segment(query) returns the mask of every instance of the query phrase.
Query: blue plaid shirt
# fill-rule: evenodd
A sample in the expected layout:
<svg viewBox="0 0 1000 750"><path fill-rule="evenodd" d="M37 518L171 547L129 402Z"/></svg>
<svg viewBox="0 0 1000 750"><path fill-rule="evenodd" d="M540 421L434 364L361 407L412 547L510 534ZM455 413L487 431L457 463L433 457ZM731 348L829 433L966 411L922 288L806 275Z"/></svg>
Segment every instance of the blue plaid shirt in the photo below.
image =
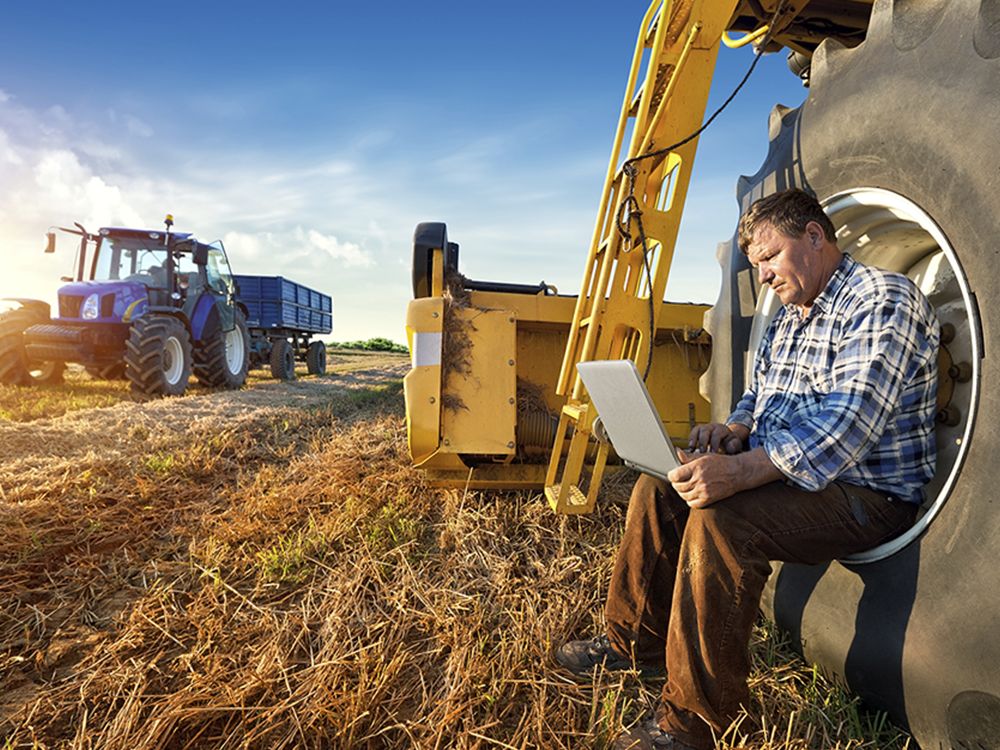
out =
<svg viewBox="0 0 1000 750"><path fill-rule="evenodd" d="M936 403L939 326L931 305L910 280L900 275L864 266L846 255L806 316L795 305L784 306L775 316L757 352L751 383L726 423L739 423L751 430L749 448L763 447L772 462L793 484L810 491L819 491L835 480L864 486L904 501L921 502L923 486L934 474L936 454L934 427Z"/></svg>

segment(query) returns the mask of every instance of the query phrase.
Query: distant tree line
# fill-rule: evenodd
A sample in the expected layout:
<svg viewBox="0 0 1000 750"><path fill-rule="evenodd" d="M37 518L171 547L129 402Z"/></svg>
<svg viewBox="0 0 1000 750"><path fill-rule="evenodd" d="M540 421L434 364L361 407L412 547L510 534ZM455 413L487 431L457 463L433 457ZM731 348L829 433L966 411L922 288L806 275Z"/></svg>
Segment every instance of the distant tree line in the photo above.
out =
<svg viewBox="0 0 1000 750"><path fill-rule="evenodd" d="M404 346L383 337L376 337L363 341L341 342L331 342L329 346L335 348L356 350L381 351L403 353L407 353L408 349Z"/></svg>

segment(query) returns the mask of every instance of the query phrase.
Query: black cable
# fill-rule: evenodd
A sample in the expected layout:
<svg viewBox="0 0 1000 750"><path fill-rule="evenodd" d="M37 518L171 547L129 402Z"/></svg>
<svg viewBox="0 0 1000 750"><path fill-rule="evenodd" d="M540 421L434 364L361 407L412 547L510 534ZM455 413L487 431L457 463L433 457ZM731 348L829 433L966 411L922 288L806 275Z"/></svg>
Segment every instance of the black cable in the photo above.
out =
<svg viewBox="0 0 1000 750"><path fill-rule="evenodd" d="M617 229L622 238L632 241L628 226L634 218L636 222L640 243L642 248L644 269L649 289L649 340L646 364L643 373L643 381L647 379L651 367L655 332L654 327L654 309L652 276L648 253L647 239L642 225L640 205L634 195L635 181L638 171L636 164L641 161L665 155L688 143L702 134L729 105L749 79L762 56L765 48L771 40L773 25L784 7L783 1L778 6L773 16L767 32L756 47L754 57L743 77L726 99L699 128L681 140L669 146L634 157L625 161L622 166L622 171L628 180L628 194L619 206L616 216Z"/></svg>

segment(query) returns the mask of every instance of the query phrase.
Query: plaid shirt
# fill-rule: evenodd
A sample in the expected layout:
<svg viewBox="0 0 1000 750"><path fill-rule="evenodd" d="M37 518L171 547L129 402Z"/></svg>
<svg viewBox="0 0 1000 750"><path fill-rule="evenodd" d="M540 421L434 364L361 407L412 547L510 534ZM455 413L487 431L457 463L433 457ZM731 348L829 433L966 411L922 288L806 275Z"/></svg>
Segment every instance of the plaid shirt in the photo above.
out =
<svg viewBox="0 0 1000 750"><path fill-rule="evenodd" d="M750 448L763 447L771 461L793 484L810 491L820 490L835 480L863 486L904 501L921 502L923 486L934 474L936 454L934 427L936 403L939 326L931 305L907 277L864 266L846 255L806 316L794 305L783 307L775 316L757 352L751 383L726 423L739 423L751 429Z"/></svg>

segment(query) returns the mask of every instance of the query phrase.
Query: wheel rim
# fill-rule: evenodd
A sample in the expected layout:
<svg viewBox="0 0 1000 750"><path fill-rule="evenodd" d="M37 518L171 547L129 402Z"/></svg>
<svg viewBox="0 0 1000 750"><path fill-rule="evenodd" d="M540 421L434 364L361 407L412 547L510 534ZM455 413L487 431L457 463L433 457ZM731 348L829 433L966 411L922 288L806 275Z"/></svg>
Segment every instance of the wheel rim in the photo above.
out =
<svg viewBox="0 0 1000 750"><path fill-rule="evenodd" d="M229 372L233 374L239 373L242 369L243 362L245 357L245 344L242 330L237 326L225 334L224 344L225 348L226 364Z"/></svg>
<svg viewBox="0 0 1000 750"><path fill-rule="evenodd" d="M956 252L940 227L924 209L898 193L878 188L857 188L838 193L823 201L823 206L837 230L840 247L863 263L902 273L912 279L931 300L942 326L950 323L955 329L954 339L941 345L947 350L951 361L970 365L971 377L961 382L953 381L947 406L956 410L960 418L956 425L937 423L935 432L938 452L936 474L925 488L926 497L920 517L908 531L893 540L865 552L845 558L844 562L865 563L880 560L899 551L922 534L937 516L954 487L967 453L978 403L981 355L980 336L981 324L968 282ZM782 304L769 287L759 299L750 339L750 351L755 351L770 321ZM947 384L940 373L939 388Z"/></svg>
<svg viewBox="0 0 1000 750"><path fill-rule="evenodd" d="M163 368L165 380L171 385L176 384L180 379L184 369L184 363L183 350L180 341L175 337L169 337L165 342L163 354Z"/></svg>

